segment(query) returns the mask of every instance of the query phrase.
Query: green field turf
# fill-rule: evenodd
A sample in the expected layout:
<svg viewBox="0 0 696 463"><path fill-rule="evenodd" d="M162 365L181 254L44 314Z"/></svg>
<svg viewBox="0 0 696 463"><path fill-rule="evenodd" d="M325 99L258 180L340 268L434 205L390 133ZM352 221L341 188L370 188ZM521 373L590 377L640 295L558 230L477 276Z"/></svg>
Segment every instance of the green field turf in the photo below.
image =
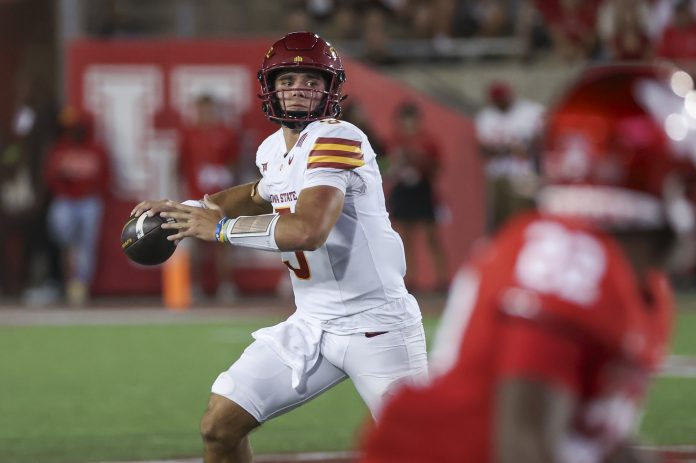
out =
<svg viewBox="0 0 696 463"><path fill-rule="evenodd" d="M279 321L267 318L249 322L96 326L40 326L0 327L0 462L45 463L146 459L197 456L201 449L197 422L204 409L210 385L218 373L232 361L251 340L250 331ZM367 418L367 412L348 381L309 404L266 424L253 434L252 442L257 453L352 449L361 425ZM690 418L696 408L695 379L664 379L658 380L652 394L641 432L650 443L695 443L696 423ZM682 311L674 343L677 354L696 354L696 312ZM436 321L428 318L426 325L428 332L433 332ZM693 298L681 303L690 307Z"/></svg>

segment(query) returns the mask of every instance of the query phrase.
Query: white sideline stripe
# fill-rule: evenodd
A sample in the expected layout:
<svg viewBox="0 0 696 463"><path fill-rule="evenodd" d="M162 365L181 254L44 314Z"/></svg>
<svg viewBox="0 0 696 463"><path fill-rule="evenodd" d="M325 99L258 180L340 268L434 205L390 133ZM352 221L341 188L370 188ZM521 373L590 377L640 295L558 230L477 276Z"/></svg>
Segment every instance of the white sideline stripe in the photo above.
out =
<svg viewBox="0 0 696 463"><path fill-rule="evenodd" d="M692 453L696 454L696 445L684 444L686 445L671 445L657 446L643 445L639 445L638 448L641 449L660 451L666 451L680 453Z"/></svg>
<svg viewBox="0 0 696 463"><path fill-rule="evenodd" d="M197 458L195 459L187 459L165 460L139 461L130 461L108 462L104 461L99 463L203 463L203 459Z"/></svg>
<svg viewBox="0 0 696 463"><path fill-rule="evenodd" d="M259 463L265 462L288 461L325 461L351 459L357 459L358 455L357 452L343 451L345 452L314 452L291 454L270 454L257 456L254 460Z"/></svg>
<svg viewBox="0 0 696 463"><path fill-rule="evenodd" d="M279 319L286 318L291 312L285 313L267 304L261 304L250 308L244 307L230 309L226 308L204 308L198 307L185 311L180 312L170 311L163 308L129 309L115 307L111 308L104 307L79 309L66 309L49 307L45 308L23 308L11 309L0 307L0 326L31 326L36 325L53 326L116 325L153 324L173 324L230 322L252 320L262 317Z"/></svg>
<svg viewBox="0 0 696 463"><path fill-rule="evenodd" d="M659 376L663 377L684 378L692 378L696 377L696 356L669 355L666 359L659 372Z"/></svg>
<svg viewBox="0 0 696 463"><path fill-rule="evenodd" d="M660 453L667 457L666 461L670 461L684 463L692 463L696 462L696 445L668 445L666 446L638 446L639 449L653 453Z"/></svg>
<svg viewBox="0 0 696 463"><path fill-rule="evenodd" d="M314 452L287 454L273 454L259 455L254 457L254 461L258 463L289 462L295 461L300 462L323 461L357 459L357 452L344 451L342 452ZM200 458L192 459L161 460L147 461L142 461L137 463L201 463L204 461ZM108 462L111 463L136 463L131 461L123 461L121 462Z"/></svg>
<svg viewBox="0 0 696 463"><path fill-rule="evenodd" d="M254 461L258 463L289 462L295 461L300 462L323 461L357 459L357 452L343 451L345 452L314 452L290 454L270 454L255 456ZM677 457L681 454L690 458L682 461L687 462L696 461L696 445L679 445L653 446L641 445L636 448L649 451L669 452ZM137 463L202 463L202 459L198 458L192 459L161 460L147 461L141 461ZM104 463L136 463L132 461L123 461L121 462L101 462Z"/></svg>

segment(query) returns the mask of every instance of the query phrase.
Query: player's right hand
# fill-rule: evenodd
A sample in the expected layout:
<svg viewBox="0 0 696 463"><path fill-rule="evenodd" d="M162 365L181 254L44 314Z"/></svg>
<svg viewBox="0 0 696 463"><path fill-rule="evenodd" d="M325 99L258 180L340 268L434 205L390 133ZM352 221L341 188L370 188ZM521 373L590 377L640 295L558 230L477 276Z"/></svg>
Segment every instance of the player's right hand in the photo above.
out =
<svg viewBox="0 0 696 463"><path fill-rule="evenodd" d="M166 211L170 212L176 210L176 206L180 203L170 200L160 200L156 201L146 200L148 201L143 201L136 205L131 212L131 217L139 217L141 214L146 213L151 217L162 212Z"/></svg>

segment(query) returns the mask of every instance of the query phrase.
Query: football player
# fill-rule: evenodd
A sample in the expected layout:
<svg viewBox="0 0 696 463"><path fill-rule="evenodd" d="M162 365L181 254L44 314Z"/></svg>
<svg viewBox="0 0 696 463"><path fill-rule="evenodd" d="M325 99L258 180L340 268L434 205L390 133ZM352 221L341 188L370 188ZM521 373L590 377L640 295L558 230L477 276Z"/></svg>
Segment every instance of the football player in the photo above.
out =
<svg viewBox="0 0 696 463"><path fill-rule="evenodd" d="M507 224L494 241L461 270L455 279L434 349L432 378L426 387L404 387L385 405L379 421L366 439L363 463L454 462L581 463L645 461L630 443L649 379L658 367L666 349L672 316L672 296L666 273L671 248L683 257L694 234L696 169L693 125L696 109L692 103L693 83L686 73L654 67L629 65L589 69L569 88L549 116L544 142L546 183L538 196L538 211L520 216Z"/></svg>
<svg viewBox="0 0 696 463"><path fill-rule="evenodd" d="M260 181L234 187L199 200L180 204L170 201L145 201L134 208L133 215L158 213L176 219L174 241L189 237L277 252L290 272L297 310L287 321L252 333L255 340L232 366L214 381L208 407L201 424L206 462L250 462L252 455L247 434L264 421L292 410L349 377L374 416L378 413L382 400L397 384L410 382L427 373L425 340L418 303L404 287L405 261L402 241L392 228L385 208L381 179L372 147L363 132L352 124L338 120L346 72L335 49L320 37L307 31L287 34L267 51L258 75L261 87L262 108L268 118L282 127L260 144L255 161L261 175Z"/></svg>

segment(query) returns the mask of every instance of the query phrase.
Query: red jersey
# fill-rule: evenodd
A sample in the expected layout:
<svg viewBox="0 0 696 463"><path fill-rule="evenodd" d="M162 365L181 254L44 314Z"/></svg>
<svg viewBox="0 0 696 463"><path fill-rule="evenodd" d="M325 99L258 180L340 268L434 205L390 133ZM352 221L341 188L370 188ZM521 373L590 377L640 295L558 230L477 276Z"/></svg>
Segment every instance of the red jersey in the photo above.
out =
<svg viewBox="0 0 696 463"><path fill-rule="evenodd" d="M180 171L184 175L187 189L186 195L191 198L198 199L204 196L233 186L233 179L231 166L237 159L237 144L234 132L222 124L207 126L191 126L183 129L181 134L180 165Z"/></svg>
<svg viewBox="0 0 696 463"><path fill-rule="evenodd" d="M664 31L658 47L657 56L670 59L696 59L696 22L687 29L684 29L673 26L667 27Z"/></svg>
<svg viewBox="0 0 696 463"><path fill-rule="evenodd" d="M594 34L596 23L597 12L600 2L599 0L587 0L580 2L573 8L563 8L561 1L557 0L550 1L544 0L537 0L535 3L537 8L550 26L555 26L560 29L565 38L572 42L578 43L583 41L588 36Z"/></svg>
<svg viewBox="0 0 696 463"><path fill-rule="evenodd" d="M646 299L619 245L610 237L578 223L534 214L514 221L474 262L459 273L442 322L438 340L444 354L437 358L437 348L432 362L435 369L440 362L443 373L422 389L404 388L385 406L377 426L368 438L362 463L407 462L466 462L487 463L495 460L493 441L494 396L497 384L506 379L522 377L562 387L574 394L578 401L572 432L564 444L565 455L574 455L580 450L595 457L585 461L601 461L611 449L629 437L650 375L656 368L664 355L671 319L672 296L666 276L656 271L648 276L650 300Z"/></svg>
<svg viewBox="0 0 696 463"><path fill-rule="evenodd" d="M434 138L424 131L413 134L396 134L388 145L388 156L393 162L397 162L414 169L418 172L420 179L430 179L435 173L440 163L441 157L439 148Z"/></svg>
<svg viewBox="0 0 696 463"><path fill-rule="evenodd" d="M93 195L102 195L108 191L110 174L110 162L106 151L98 144L94 142L87 142L79 144L67 139L63 139L57 142L48 154L44 171L44 175L48 188L53 195L77 198Z"/></svg>

